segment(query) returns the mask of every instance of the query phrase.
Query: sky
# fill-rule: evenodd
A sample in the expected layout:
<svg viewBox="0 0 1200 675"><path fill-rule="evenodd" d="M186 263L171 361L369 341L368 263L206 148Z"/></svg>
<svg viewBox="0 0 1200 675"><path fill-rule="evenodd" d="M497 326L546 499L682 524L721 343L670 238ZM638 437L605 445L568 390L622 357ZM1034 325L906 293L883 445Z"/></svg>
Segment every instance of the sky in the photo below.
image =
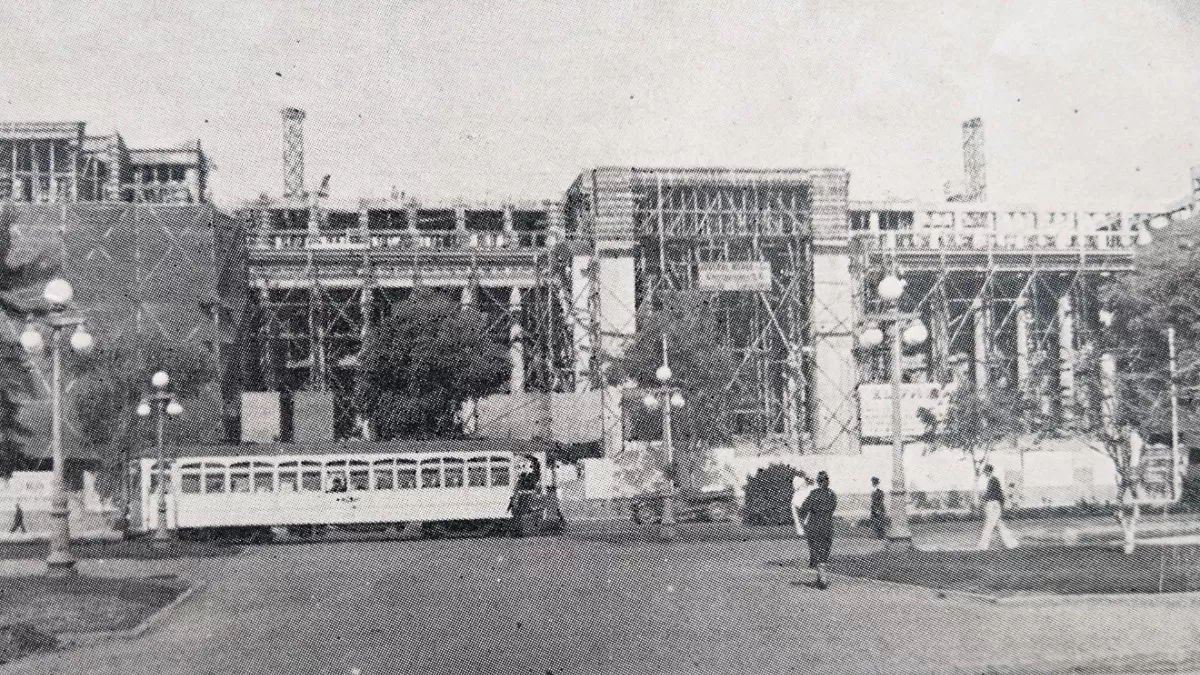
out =
<svg viewBox="0 0 1200 675"><path fill-rule="evenodd" d="M940 199L944 181L962 178L960 122L981 116L986 126L989 196L993 202L1067 208L1149 208L1183 198L1189 188L1189 167L1200 161L1200 4L1189 0L984 2L979 0L910 3L813 0L725 2L378 0L336 3L290 0L179 3L127 0L121 3L3 3L0 13L0 121L83 120L92 134L118 130L132 147L171 146L199 138L216 167L210 181L218 205L282 191L280 108L305 108L307 181L330 174L335 198L387 196L394 188L421 199L558 199L582 169L594 166L847 167L853 199Z"/></svg>

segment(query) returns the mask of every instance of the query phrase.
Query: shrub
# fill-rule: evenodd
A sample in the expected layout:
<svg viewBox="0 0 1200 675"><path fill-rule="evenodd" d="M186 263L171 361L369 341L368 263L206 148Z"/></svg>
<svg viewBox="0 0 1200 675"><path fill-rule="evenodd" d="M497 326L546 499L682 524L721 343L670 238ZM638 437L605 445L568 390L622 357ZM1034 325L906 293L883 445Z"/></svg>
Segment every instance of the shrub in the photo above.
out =
<svg viewBox="0 0 1200 675"><path fill-rule="evenodd" d="M745 504L743 511L743 519L746 525L783 525L793 523L790 508L793 493L792 480L799 472L789 465L773 464L765 468L758 470L755 475L748 477L744 490Z"/></svg>

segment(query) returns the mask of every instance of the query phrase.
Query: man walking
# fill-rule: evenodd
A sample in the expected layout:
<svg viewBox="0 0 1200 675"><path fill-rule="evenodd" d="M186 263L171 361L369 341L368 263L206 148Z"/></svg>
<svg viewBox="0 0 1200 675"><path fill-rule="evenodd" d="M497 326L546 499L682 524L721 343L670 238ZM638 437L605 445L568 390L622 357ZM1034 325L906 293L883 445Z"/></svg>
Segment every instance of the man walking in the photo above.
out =
<svg viewBox="0 0 1200 675"><path fill-rule="evenodd" d="M14 513L12 525L10 529L10 534L18 532L18 530L23 533L27 532L25 524L23 511L20 503L16 503Z"/></svg>
<svg viewBox="0 0 1200 675"><path fill-rule="evenodd" d="M834 524L833 514L837 506L837 496L829 487L829 477L826 471L819 471L817 478L817 488L812 490L802 504L799 515L803 520L810 553L810 568L815 568L817 572L817 588L824 589L829 587L826 568L832 544Z"/></svg>
<svg viewBox="0 0 1200 675"><path fill-rule="evenodd" d="M1012 549L1018 546L1018 540L1001 520L1005 497L999 479L994 475L994 467L989 464L984 467L984 474L987 479L986 487L983 497L985 520L981 537L978 546L979 550L986 550L990 547L993 531L999 529L1001 540L1006 549Z"/></svg>

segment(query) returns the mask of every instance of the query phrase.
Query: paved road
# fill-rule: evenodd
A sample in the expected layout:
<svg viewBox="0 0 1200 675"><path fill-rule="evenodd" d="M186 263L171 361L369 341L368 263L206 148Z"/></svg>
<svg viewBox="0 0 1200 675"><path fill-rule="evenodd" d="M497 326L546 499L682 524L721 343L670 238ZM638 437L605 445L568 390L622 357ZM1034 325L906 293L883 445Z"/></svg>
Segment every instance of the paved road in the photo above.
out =
<svg viewBox="0 0 1200 675"><path fill-rule="evenodd" d="M161 628L141 639L34 657L10 666L13 673L338 673L527 673L542 674L727 673L890 673L985 672L988 666L1007 666L999 672L1026 672L1025 665L1051 653L1059 666L1113 658L1124 673L1136 669L1128 654L1168 651L1200 643L1200 615L1191 604L1080 605L1063 607L995 606L849 581L822 592L805 585L807 573L767 563L797 555L801 544L793 540L704 543L612 543L563 537L523 539L380 541L261 546L232 558L146 563L86 561L85 572L99 574L147 573L165 568L210 584ZM847 548L865 548L878 545L861 540L845 542Z"/></svg>

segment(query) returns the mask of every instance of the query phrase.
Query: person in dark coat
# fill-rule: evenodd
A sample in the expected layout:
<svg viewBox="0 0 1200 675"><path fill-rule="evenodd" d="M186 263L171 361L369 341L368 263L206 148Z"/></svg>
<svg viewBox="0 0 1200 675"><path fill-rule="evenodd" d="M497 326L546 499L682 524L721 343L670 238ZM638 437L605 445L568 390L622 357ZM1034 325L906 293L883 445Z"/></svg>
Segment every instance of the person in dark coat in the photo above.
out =
<svg viewBox="0 0 1200 675"><path fill-rule="evenodd" d="M887 521L885 497L883 490L879 486L879 479L873 476L871 480L872 487L869 518L871 528L879 539L883 539L886 534Z"/></svg>
<svg viewBox="0 0 1200 675"><path fill-rule="evenodd" d="M826 471L820 471L817 477L817 488L811 491L801 507L799 516L804 520L810 554L810 567L817 570L817 586L822 589L828 586L826 568L832 544L834 526L833 515L837 507L837 496L829 487L829 477Z"/></svg>
<svg viewBox="0 0 1200 675"><path fill-rule="evenodd" d="M16 502L12 526L10 529L10 534L19 531L23 533L27 532L24 520L24 516L22 508L20 504Z"/></svg>

